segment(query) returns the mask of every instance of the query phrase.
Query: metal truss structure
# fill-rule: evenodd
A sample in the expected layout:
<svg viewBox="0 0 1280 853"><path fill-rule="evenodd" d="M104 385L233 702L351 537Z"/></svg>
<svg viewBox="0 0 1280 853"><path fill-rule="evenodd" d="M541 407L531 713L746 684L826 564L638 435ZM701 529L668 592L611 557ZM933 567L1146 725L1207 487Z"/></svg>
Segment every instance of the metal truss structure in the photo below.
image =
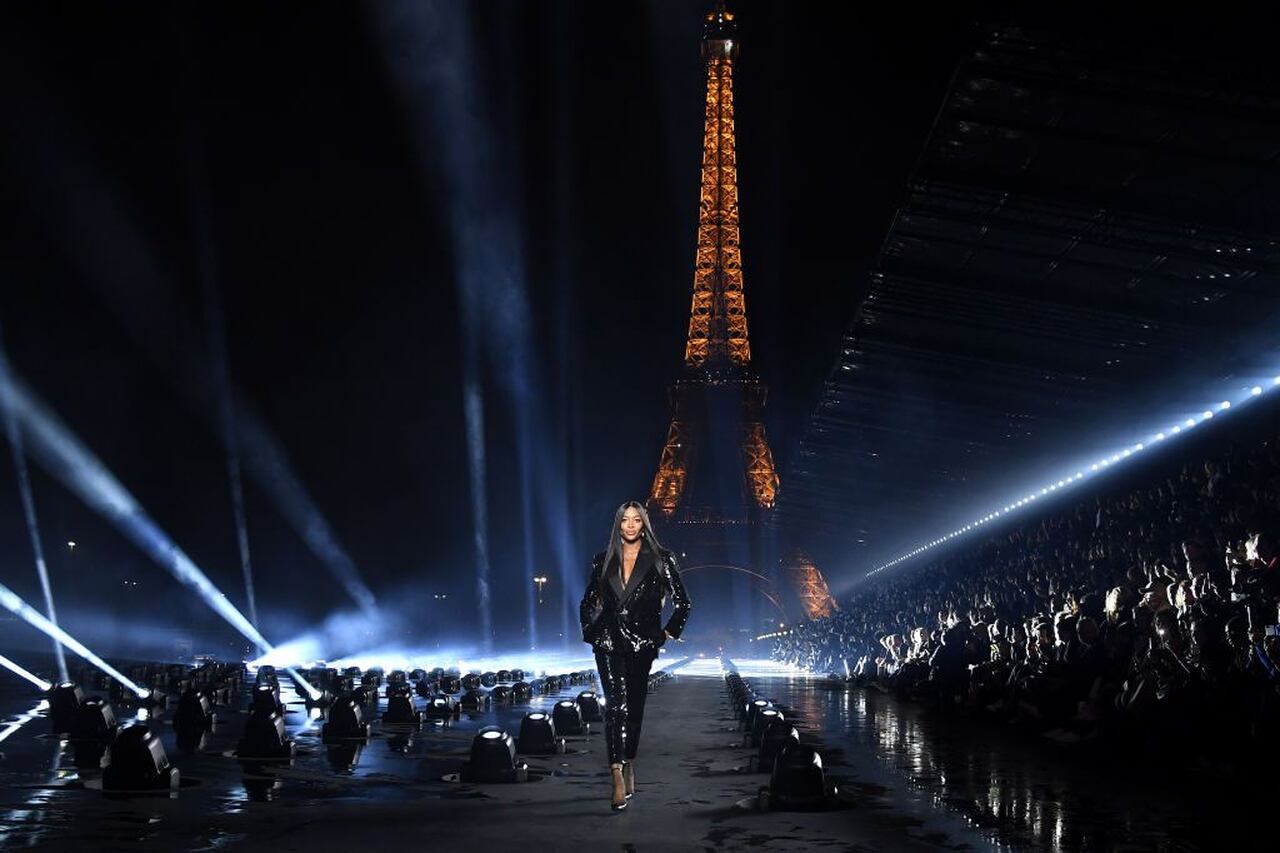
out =
<svg viewBox="0 0 1280 853"><path fill-rule="evenodd" d="M1274 69L1242 70L1247 54L1153 56L1140 39L1100 42L1095 34L1009 25L987 29L958 68L796 456L773 520L863 568L873 568L1018 487L1067 463L1063 454L1099 451L1169 412L1204 408L1203 390L1248 375L1261 354L1275 352L1268 325L1280 306L1280 134L1280 74Z"/></svg>
<svg viewBox="0 0 1280 853"><path fill-rule="evenodd" d="M806 617L812 619L830 616L840 608L830 593L827 582L810 557L803 550L796 550L785 563L784 570L800 602Z"/></svg>
<svg viewBox="0 0 1280 853"><path fill-rule="evenodd" d="M733 14L720 3L707 17L701 48L706 67L706 94L697 244L691 308L682 376L669 390L671 420L648 501L651 512L675 526L671 529L682 546L696 551L698 561L741 564L743 554L751 554L748 565L763 565L756 533L775 505L779 492L779 478L762 417L768 390L753 372L744 294L740 239L732 76L739 51ZM738 445L738 454L719 452L729 441Z"/></svg>

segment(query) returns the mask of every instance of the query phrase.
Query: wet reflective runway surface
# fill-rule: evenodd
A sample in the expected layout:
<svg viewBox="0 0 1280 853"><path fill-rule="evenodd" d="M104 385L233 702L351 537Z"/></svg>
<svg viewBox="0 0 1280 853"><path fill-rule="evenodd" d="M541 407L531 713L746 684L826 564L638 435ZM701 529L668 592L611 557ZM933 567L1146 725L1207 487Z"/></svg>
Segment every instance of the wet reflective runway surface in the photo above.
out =
<svg viewBox="0 0 1280 853"><path fill-rule="evenodd" d="M1217 775L1110 753L1101 747L1088 750L1056 744L987 720L971 720L955 714L935 712L873 689L848 687L806 678L763 676L751 680L764 696L791 707L808 730L823 741L832 774L846 774L869 795L882 797L944 831L951 830L947 846L988 845L1004 849L1062 851L1095 850L1169 850L1274 849L1273 831L1269 824L1280 787L1274 781L1249 783L1225 772ZM956 832L948 817L961 820L982 839L965 832Z"/></svg>
<svg viewBox="0 0 1280 853"><path fill-rule="evenodd" d="M657 742L662 724L655 719L648 749L651 778L665 778L664 798L640 802L606 830L607 773L599 753L599 733L570 745L571 755L528 760L541 782L500 791L442 782L465 760L471 739L482 726L498 723L514 733L523 714L587 688L577 684L523 704L470 713L443 727L426 724L419 732L376 730L367 743L325 744L299 698L286 688L288 732L299 748L291 763L250 762L232 757L246 717L240 708L219 708L219 723L202 744L179 744L166 714L146 719L183 775L183 786L175 796L107 798L98 787L101 773L77 744L49 736L49 722L34 697L7 684L0 702L0 849L189 850L270 850L305 837L327 840L340 831L356 838L383 829L389 838L412 828L414 839L466 839L475 820L534 829L539 814L558 834L543 837L542 849L577 849L585 831L613 850L652 839L654 818L687 826L688 849L745 849L752 844L770 849L800 849L779 833L752 836L773 820L732 805L768 780L743 770L749 750L733 747L726 700L718 664L708 659L691 665L651 701L677 730L667 744ZM1276 787L1249 793L1241 780L1112 761L1104 754L1054 744L986 722L941 715L891 696L738 662L758 692L784 707L804 739L820 745L829 777L838 782L848 807L827 815L787 814L788 835L831 838L829 849L906 849L981 850L1232 850L1269 848ZM135 718L120 712L122 726Z"/></svg>
<svg viewBox="0 0 1280 853"><path fill-rule="evenodd" d="M295 741L297 753L291 762L238 760L233 754L245 726L248 687L230 706L216 708L216 727L197 743L179 743L172 724L172 711L138 715L116 709L120 727L143 721L161 739L170 762L181 771L182 786L175 794L104 797L94 751L87 745L49 735L50 723L42 703L23 690L0 694L0 851L46 845L62 849L73 840L89 849L137 849L140 842L155 841L158 849L226 850L244 839L201 828L199 817L240 814L260 803L296 817L298 810L324 808L327 802L376 801L382 803L468 795L457 785L441 785L443 777L457 771L477 730L487 725L502 725L514 735L525 712L541 709L549 712L556 701L595 687L590 684L573 684L518 705L496 706L477 712L462 711L459 717L444 724L427 721L417 731L374 724L369 740L327 744L320 737L322 721L311 719L293 687L282 684L288 736ZM172 847L174 831L193 832L182 848ZM376 713L367 710L365 720L377 721L388 704L383 694ZM557 762L548 758L543 773L563 772Z"/></svg>

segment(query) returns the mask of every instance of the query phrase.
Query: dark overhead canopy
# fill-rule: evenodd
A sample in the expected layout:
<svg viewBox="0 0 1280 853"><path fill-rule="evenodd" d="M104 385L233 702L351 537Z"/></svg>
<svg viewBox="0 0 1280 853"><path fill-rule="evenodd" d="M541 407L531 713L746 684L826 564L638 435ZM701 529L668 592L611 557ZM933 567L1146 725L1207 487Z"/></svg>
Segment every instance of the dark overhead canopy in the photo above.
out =
<svg viewBox="0 0 1280 853"><path fill-rule="evenodd" d="M829 567L859 575L992 509L1014 493L1075 466L1082 453L1097 455L1181 412L1203 410L1215 388L1234 387L1277 361L1270 325L1280 306L1280 123L1280 80L1244 71L1239 58L1216 52L1189 58L1010 27L989 29L958 69L900 209L884 243L864 301L848 334L790 471L784 475L776 520L802 538L825 539L846 556Z"/></svg>

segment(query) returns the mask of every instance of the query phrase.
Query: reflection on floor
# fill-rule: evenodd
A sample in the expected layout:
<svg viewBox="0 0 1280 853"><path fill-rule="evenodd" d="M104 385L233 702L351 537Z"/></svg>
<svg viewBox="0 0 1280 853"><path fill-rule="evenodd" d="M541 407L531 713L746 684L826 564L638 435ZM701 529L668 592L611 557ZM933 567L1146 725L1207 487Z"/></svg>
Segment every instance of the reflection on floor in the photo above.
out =
<svg viewBox="0 0 1280 853"><path fill-rule="evenodd" d="M576 695L583 685L569 685L520 705L501 705L418 731L394 731L377 725L369 741L326 745L300 697L290 696L287 726L299 749L291 763L242 762L230 756L244 725L243 701L220 711L220 724L202 743L179 745L164 713L142 720L159 736L186 783L174 798L107 799L93 787L96 771L76 770L75 745L49 736L45 709L28 694L0 693L0 849L234 850L342 849L465 843L499 851L534 844L539 849L581 849L582 845L655 849L1016 849L1020 850L1213 849L1224 826L1244 833L1258 818L1242 802L1232 806L1232 789L1115 770L1087 757L983 724L934 714L890 696L829 682L765 660L734 662L759 693L776 703L822 753L825 766L846 797L843 809L819 813L759 813L753 803L767 776L748 772L752 751L744 747L716 659L694 658L650 697L637 769L639 792L625 812L611 813L601 731L570 738L566 755L526 758L538 781L504 785L467 785L444 780L459 768L478 729L496 723L514 734L524 713ZM1219 822L1204 820L1207 809L1219 810Z"/></svg>

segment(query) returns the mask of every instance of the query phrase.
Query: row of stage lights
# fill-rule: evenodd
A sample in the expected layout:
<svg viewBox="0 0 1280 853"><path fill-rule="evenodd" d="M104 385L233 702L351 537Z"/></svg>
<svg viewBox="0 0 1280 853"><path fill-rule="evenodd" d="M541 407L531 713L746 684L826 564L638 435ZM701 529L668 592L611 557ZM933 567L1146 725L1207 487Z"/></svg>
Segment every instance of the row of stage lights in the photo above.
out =
<svg viewBox="0 0 1280 853"><path fill-rule="evenodd" d="M1067 488L1091 475L1121 463L1159 443L1178 435L1214 418L1214 409L1206 409L1199 415L1188 418L1154 434L1147 442L1139 442L1101 459L1065 477L1031 492L951 532L922 545L880 566L868 573L870 577L918 556L1005 517L1042 498ZM1238 403L1246 402L1280 386L1280 376L1275 376L1268 386L1256 385L1251 387ZM1215 406L1218 413L1229 412L1234 404L1229 400L1224 400Z"/></svg>
<svg viewBox="0 0 1280 853"><path fill-rule="evenodd" d="M48 472L109 521L180 582L196 593L210 608L266 654L274 648L193 560L150 518L136 498L92 452L14 372L0 352L0 413L22 428L27 447ZM146 689L138 687L5 586L0 584L0 605L64 646L76 652L145 699ZM286 670L312 700L320 693L294 669ZM69 550L75 551L75 542L67 542Z"/></svg>
<svg viewBox="0 0 1280 853"><path fill-rule="evenodd" d="M530 710L522 718L517 739L500 726L484 726L473 738L468 761L462 763L457 779L472 783L526 782L530 779L528 767L518 756L552 756L566 753L566 737L587 735L591 724L604 722L605 699L591 686L597 678L593 670L523 681L523 670L457 676L438 668L429 673L415 670L416 686L403 671L393 671L386 680L387 711L381 721L392 730L418 729L427 719L444 720L436 711L443 706L454 717L460 705L448 692L478 692L482 685L529 702L533 693L557 692L571 685L589 685L574 698L558 698L550 711ZM140 709L137 723L121 726L109 702L99 697L85 697L78 683L66 682L52 686L14 664L15 671L47 693L37 706L0 731L1 742L46 710L54 735L76 742L76 767L101 767L103 792L178 791L180 776ZM206 664L192 671L178 665L151 668L159 683L181 690L173 723L180 747L189 752L203 748L204 734L213 729L216 709L241 689L246 670L243 664ZM250 694L243 734L232 754L239 760L261 763L293 760L296 746L286 734L281 684L272 666L258 669ZM326 720L321 737L326 744L356 746L366 742L372 732L362 710L376 703L383 676L379 668L361 672L361 686L355 686L351 674L310 673L320 683L346 681L348 690L336 697L326 691L319 700L307 699L308 718ZM690 661L688 657L649 675L650 690L670 678L674 670ZM412 696L432 695L428 712L418 712ZM510 686L500 683L497 676L517 680Z"/></svg>

